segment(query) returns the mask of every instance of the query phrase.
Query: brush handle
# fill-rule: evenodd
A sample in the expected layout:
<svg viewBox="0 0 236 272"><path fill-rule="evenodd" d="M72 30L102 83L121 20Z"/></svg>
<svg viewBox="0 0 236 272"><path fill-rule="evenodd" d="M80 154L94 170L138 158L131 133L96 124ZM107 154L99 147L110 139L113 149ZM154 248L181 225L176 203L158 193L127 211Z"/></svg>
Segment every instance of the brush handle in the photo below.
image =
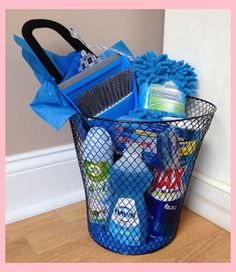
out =
<svg viewBox="0 0 236 272"><path fill-rule="evenodd" d="M59 23L51 20L43 19L33 19L28 21L23 25L22 30L22 34L24 38L27 42L33 51L42 63L51 76L55 79L57 84L58 84L62 81L63 77L54 64L45 52L44 50L39 43L35 38L33 34L33 30L40 28L47 28L51 29L55 31L59 34L77 51L85 50L85 51L90 53L94 55L94 53L89 49L78 39L72 37L70 31L62 25Z"/></svg>

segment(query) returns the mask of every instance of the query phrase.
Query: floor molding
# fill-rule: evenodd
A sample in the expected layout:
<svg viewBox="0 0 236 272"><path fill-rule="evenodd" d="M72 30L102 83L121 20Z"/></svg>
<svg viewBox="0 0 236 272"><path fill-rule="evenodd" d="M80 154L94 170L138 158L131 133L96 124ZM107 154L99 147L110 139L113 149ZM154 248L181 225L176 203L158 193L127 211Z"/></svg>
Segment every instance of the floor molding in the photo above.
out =
<svg viewBox="0 0 236 272"><path fill-rule="evenodd" d="M73 144L61 146L19 154L7 157L6 162L6 214L5 219L7 224L11 223L36 215L86 199L85 198L82 180L75 151Z"/></svg>
<svg viewBox="0 0 236 272"><path fill-rule="evenodd" d="M83 190L77 192L69 194L46 201L35 204L11 211L6 213L6 224L13 223L24 219L44 213L45 213L58 208L65 207L65 206L79 202L85 199L84 192Z"/></svg>
<svg viewBox="0 0 236 272"><path fill-rule="evenodd" d="M207 176L197 171L194 171L191 180L186 197L185 202L185 206L197 214L205 218L226 230L230 231L231 220L230 207L231 200L230 191L230 187L226 184L222 183L215 179L207 177Z"/></svg>

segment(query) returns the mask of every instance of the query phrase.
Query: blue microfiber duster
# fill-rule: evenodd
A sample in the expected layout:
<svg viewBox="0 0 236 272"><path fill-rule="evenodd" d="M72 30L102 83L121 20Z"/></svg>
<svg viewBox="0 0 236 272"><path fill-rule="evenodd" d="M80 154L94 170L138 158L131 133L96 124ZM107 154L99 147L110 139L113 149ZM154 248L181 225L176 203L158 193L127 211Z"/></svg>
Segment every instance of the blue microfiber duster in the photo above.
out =
<svg viewBox="0 0 236 272"><path fill-rule="evenodd" d="M153 119L159 110L157 117L161 117L165 116L182 118L185 117L185 107L186 95L193 96L197 87L197 77L193 67L183 61L184 60L178 61L169 59L167 54L162 54L158 55L152 51L148 51L146 54L136 57L134 61L134 65L135 73L139 89L139 108L148 110L143 112L144 115L151 115L143 119ZM140 116L140 109L137 115Z"/></svg>
<svg viewBox="0 0 236 272"><path fill-rule="evenodd" d="M180 91L190 96L194 95L197 87L197 76L195 72L193 67L191 67L188 63L184 63L183 59L180 61L172 60L168 59L168 54L162 54L158 55L152 51L148 51L147 53L141 56L136 57L134 63L135 74L136 74L138 85L142 85L140 84L145 83L151 84L154 83L162 84L168 81L172 81L176 84Z"/></svg>

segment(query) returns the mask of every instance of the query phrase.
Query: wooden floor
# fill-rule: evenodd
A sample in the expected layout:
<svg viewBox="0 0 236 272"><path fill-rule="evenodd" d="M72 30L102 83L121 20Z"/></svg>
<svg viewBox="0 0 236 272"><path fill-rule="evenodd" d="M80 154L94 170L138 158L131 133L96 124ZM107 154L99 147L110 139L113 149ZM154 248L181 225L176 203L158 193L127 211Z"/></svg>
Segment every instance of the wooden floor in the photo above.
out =
<svg viewBox="0 0 236 272"><path fill-rule="evenodd" d="M230 262L230 234L208 221L188 210L184 209L181 216L181 221L177 235L173 242L164 248L154 253L136 256L129 256L113 253L96 244L90 237L87 230L85 211L85 204L81 201L79 204L75 204L59 209L15 223L6 226L6 262L27 262L53 262L51 263L59 262L63 263L66 262L93 262L91 263L100 262L106 263L113 262L125 262L127 263L136 262Z"/></svg>

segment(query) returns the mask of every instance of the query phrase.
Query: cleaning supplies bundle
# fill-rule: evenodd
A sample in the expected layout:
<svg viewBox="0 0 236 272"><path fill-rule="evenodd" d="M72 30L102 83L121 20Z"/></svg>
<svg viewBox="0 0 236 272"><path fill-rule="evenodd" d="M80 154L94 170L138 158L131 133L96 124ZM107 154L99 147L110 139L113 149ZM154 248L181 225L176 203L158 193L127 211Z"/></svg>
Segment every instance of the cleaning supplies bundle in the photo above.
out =
<svg viewBox="0 0 236 272"><path fill-rule="evenodd" d="M113 120L130 115L131 120L136 119L143 119L160 120L160 118L173 117L181 118L185 116L185 105L186 95L193 95L196 88L196 75L193 68L183 61L170 60L166 54L158 55L151 51L132 59L132 54L123 42L119 42L98 57L70 31L60 24L54 21L43 19L34 19L25 23L22 30L25 41L14 35L15 40L22 48L23 56L31 67L42 84L31 106L36 113L56 129L60 129L67 119L77 112L90 116L96 116ZM59 56L42 48L33 35L33 30L38 28L49 28L59 33L76 51L72 52L67 56Z"/></svg>
<svg viewBox="0 0 236 272"><path fill-rule="evenodd" d="M78 111L88 116L96 116L113 120L120 118L122 116L135 115L135 118L143 119L144 115L141 109L145 110L149 119L159 120L159 117L184 117L184 110L185 96L193 94L196 87L196 75L193 71L193 68L181 61L172 61L166 55L162 54L158 56L153 52L149 52L130 61L132 54L126 46L121 41L114 45L112 49L121 54L118 54L111 50L107 50L97 58L86 45L76 38L64 27L58 23L50 20L31 20L25 23L22 29L22 33L28 43L15 35L15 40L23 49L22 54L31 67L42 84L31 106L34 111L47 122L57 129L60 129L67 119ZM43 49L41 47L32 34L32 30L43 27L50 28L56 31L77 50L66 56L59 56Z"/></svg>
<svg viewBox="0 0 236 272"><path fill-rule="evenodd" d="M58 23L48 20L31 20L22 27L25 40L15 36L15 41L21 46L23 56L33 70L42 85L31 105L34 111L54 128L59 129L69 118L83 180L86 196L88 227L91 237L105 248L124 254L140 254L154 251L168 244L175 236L185 195L196 158L202 141L213 115L205 119L194 118L195 108L201 108L197 98L192 99L197 87L197 77L193 67L183 61L172 60L165 54L158 55L151 51L135 58L125 44L121 41L97 56L70 31ZM31 33L35 28L52 28L61 35L76 50L65 56L60 56L41 48Z"/></svg>

